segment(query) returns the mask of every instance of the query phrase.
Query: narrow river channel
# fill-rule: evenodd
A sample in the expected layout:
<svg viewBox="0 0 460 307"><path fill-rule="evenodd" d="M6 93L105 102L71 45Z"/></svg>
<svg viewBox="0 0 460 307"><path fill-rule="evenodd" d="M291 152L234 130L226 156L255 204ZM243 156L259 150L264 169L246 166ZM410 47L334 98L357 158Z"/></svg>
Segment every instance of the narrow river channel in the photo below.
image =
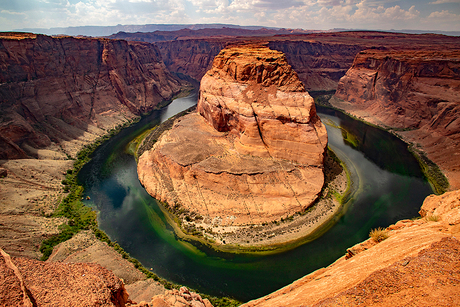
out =
<svg viewBox="0 0 460 307"><path fill-rule="evenodd" d="M197 93L184 98L176 99L168 106L145 117L138 123L122 131L98 148L94 153L91 160L79 173L79 181L85 188L85 193L92 199L86 203L99 212L98 219L100 228L145 266L163 278L213 295L230 296L242 301L246 301L268 294L321 267L327 266L343 255L349 247L367 238L371 228L385 227L401 219L416 217L424 198L432 192L417 163L405 144L389 133L364 124L333 110L318 107L317 111L328 130L329 146L350 169L353 185L352 194L342 215L337 217L333 226L320 238L289 251L271 255L224 254L199 249L192 245L178 240L167 223L155 199L148 195L138 181L134 157L126 152L128 142L144 131L197 103Z"/></svg>

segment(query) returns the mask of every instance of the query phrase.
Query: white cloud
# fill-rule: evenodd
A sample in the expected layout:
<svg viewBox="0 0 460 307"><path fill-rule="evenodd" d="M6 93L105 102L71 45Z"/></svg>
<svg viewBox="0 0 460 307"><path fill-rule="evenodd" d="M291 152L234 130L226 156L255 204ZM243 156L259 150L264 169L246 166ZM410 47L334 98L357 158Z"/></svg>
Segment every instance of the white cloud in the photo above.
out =
<svg viewBox="0 0 460 307"><path fill-rule="evenodd" d="M374 29L416 29L423 25L425 28L451 30L459 27L460 19L456 12L456 5L460 0L412 0L412 6L401 0L251 0L90 0L24 0L18 1L0 0L0 31L21 28L41 28L89 25L140 24L153 23L228 23L244 25L255 25L311 29L349 28ZM428 3L435 4L447 3L442 11L436 11ZM431 7L431 12L427 8Z"/></svg>
<svg viewBox="0 0 460 307"><path fill-rule="evenodd" d="M0 13L2 14L17 15L21 15L25 16L26 14L23 12L17 12L6 10L1 10Z"/></svg>
<svg viewBox="0 0 460 307"><path fill-rule="evenodd" d="M439 4L454 3L460 3L460 0L436 0L438 1L430 2L430 4Z"/></svg>
<svg viewBox="0 0 460 307"><path fill-rule="evenodd" d="M460 15L455 14L450 12L446 10L441 10L443 11L436 11L431 13L428 17L430 19L437 19L446 21L447 20L460 20Z"/></svg>

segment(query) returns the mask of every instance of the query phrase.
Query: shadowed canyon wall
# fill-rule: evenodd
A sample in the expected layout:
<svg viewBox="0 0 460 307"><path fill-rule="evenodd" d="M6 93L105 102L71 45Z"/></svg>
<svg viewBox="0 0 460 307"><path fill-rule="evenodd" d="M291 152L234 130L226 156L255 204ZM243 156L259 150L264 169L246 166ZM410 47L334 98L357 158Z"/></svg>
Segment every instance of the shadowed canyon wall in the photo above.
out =
<svg viewBox="0 0 460 307"><path fill-rule="evenodd" d="M289 63L298 74L300 79L304 84L307 90L333 90L337 87L337 83L351 65L355 56L363 48L357 45L345 45L337 44L331 45L319 42L283 40L268 40L271 49L280 51L284 53ZM209 39L188 39L173 41L156 43L161 51L165 64L171 71L185 74L191 76L199 81L211 67L213 58L219 53L219 51L229 44L246 41L250 38L229 38L225 41L221 39L211 38ZM263 38L254 38L250 41L263 41Z"/></svg>
<svg viewBox="0 0 460 307"><path fill-rule="evenodd" d="M54 38L42 35L12 34L4 34L0 42L0 103L2 118L0 125L0 159L24 158L38 155L34 149L49 147L58 144L68 155L74 155L88 139L93 139L95 135L104 134L106 130L152 109L162 101L170 98L180 90L180 82L167 71L163 63L158 49L152 44L116 40L64 37Z"/></svg>

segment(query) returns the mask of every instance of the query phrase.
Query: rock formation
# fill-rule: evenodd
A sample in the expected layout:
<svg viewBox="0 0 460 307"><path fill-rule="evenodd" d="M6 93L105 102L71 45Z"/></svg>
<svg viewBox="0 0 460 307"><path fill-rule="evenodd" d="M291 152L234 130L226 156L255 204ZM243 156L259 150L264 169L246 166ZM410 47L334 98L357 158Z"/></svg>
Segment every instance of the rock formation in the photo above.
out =
<svg viewBox="0 0 460 307"><path fill-rule="evenodd" d="M441 167L449 179L452 188L460 188L460 75L460 52L448 50L425 50L417 51L411 50L385 51L366 50L357 55L352 67L340 81L336 94L337 97L345 101L331 100L334 105L360 117L367 121L395 130L406 142L418 144L431 160Z"/></svg>
<svg viewBox="0 0 460 307"><path fill-rule="evenodd" d="M12 258L0 248L0 305L5 307L14 306L105 306L124 307L128 300L128 295L121 280L117 278L114 274L98 265L92 264L47 263L25 258Z"/></svg>
<svg viewBox="0 0 460 307"><path fill-rule="evenodd" d="M259 224L284 218L306 209L315 200L323 185L324 177L322 168L327 138L326 130L316 113L313 100L305 91L304 87L282 53L263 46L245 46L223 49L213 62L213 67L202 79L197 109L199 113L189 114L179 119L171 130L163 134L152 149L143 153L138 162L139 179L149 193L156 198L195 214L197 218L204 217L204 225L240 225Z"/></svg>
<svg viewBox="0 0 460 307"><path fill-rule="evenodd" d="M458 38L449 36L432 34L418 35L399 33L360 31L321 33L303 34L250 37L223 37L194 38L189 35L179 36L177 40L173 40L156 43L161 51L163 58L168 69L191 76L198 80L211 68L213 59L225 45L241 42L268 42L270 48L284 53L289 63L296 72L308 91L315 91L336 90L340 79L352 65L355 57L359 52L366 49L391 51L406 48L417 50L437 46L438 50L453 50L458 49ZM143 38L134 33L126 33L123 38L129 40L142 40Z"/></svg>
<svg viewBox="0 0 460 307"><path fill-rule="evenodd" d="M0 159L37 157L37 149L48 147L54 149L58 143L68 155L74 155L83 145L117 125L152 109L163 100L169 99L180 90L180 83L165 68L158 50L154 45L146 43L129 43L125 41L115 40L63 37L54 38L41 35L10 33L3 33L0 40L0 99L2 119L0 126Z"/></svg>
<svg viewBox="0 0 460 307"><path fill-rule="evenodd" d="M245 307L266 306L364 306L399 306L403 305L426 306L455 306L460 304L460 296L458 292L458 286L460 278L460 242L457 238L460 234L460 189L440 196L429 196L425 201L420 211L422 218L417 220L402 220L387 228L389 238L378 243L370 239L350 249L347 257L342 257L328 267L320 269L265 297L244 304Z"/></svg>
<svg viewBox="0 0 460 307"><path fill-rule="evenodd" d="M198 294L190 291L185 287L181 287L179 290L175 289L165 292L165 294L157 295L151 298L151 301L148 303L145 301L133 306L134 307L212 307L212 305L208 299L204 299Z"/></svg>

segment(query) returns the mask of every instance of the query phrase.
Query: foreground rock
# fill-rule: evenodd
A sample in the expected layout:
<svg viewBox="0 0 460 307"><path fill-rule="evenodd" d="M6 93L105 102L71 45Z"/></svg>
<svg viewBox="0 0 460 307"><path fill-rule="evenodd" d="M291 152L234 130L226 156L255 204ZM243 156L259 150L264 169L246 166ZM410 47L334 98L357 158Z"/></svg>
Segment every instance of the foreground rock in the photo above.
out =
<svg viewBox="0 0 460 307"><path fill-rule="evenodd" d="M341 80L335 96L341 100L334 99L330 101L333 105L372 123L392 129L407 142L416 144L434 162L439 166L448 178L452 189L460 188L460 72L460 52L450 50L431 50L426 48L419 51L412 50L384 51L367 50L357 55L352 67Z"/></svg>
<svg viewBox="0 0 460 307"><path fill-rule="evenodd" d="M151 298L151 300L144 301L133 305L129 305L132 307L211 307L213 306L208 299L204 299L198 294L190 291L185 287L181 287L179 290L175 289L167 291L163 294L157 295Z"/></svg>
<svg viewBox="0 0 460 307"><path fill-rule="evenodd" d="M258 46L243 46L223 50L216 58L212 69L202 79L197 113L190 114L179 119L171 130L163 134L151 151L147 151L139 158L138 171L140 181L152 196L189 212L185 220L197 219L204 229L206 225L223 226L259 224L285 218L310 206L320 192L324 182L323 169L324 151L327 144L326 130L316 113L313 100L304 89L296 74L287 63L282 53Z"/></svg>
<svg viewBox="0 0 460 307"><path fill-rule="evenodd" d="M359 306L399 306L403 305L426 306L456 306L460 304L460 295L458 291L460 276L460 242L457 238L460 234L460 189L440 196L429 196L425 201L420 211L422 218L418 220L403 220L387 228L389 238L377 244L372 238L348 250L348 254L326 268L320 269L265 297L250 302L242 306Z"/></svg>
<svg viewBox="0 0 460 307"><path fill-rule="evenodd" d="M117 278L114 274L98 265L92 264L47 263L25 258L12 258L0 248L0 305L5 307L14 306L108 306L124 307L128 300L128 295L121 280Z"/></svg>

